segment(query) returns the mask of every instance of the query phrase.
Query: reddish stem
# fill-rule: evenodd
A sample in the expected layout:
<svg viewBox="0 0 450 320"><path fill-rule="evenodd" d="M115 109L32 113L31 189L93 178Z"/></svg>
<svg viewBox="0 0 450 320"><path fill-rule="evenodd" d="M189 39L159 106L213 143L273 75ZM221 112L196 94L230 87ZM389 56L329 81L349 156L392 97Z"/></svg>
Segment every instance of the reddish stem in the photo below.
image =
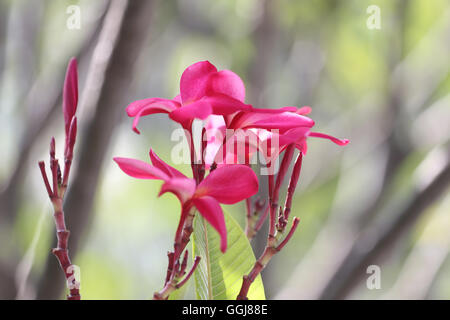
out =
<svg viewBox="0 0 450 320"><path fill-rule="evenodd" d="M79 285L74 276L74 268L69 257L68 250L68 241L70 232L66 227L63 209L63 195L61 191L61 177L57 158L55 160L55 141L53 137L50 144L50 166L52 177L52 182L53 190L50 184L45 168L44 162L39 162L39 166L47 192L54 208L54 213L53 215L56 228L57 242L57 247L51 250L52 252L57 258L66 278L69 289L69 294L67 297L68 300L80 300Z"/></svg>
<svg viewBox="0 0 450 320"><path fill-rule="evenodd" d="M295 147L294 145L290 145L286 150L280 168L275 185L273 183L274 178L272 174L268 177L269 187L269 206L270 222L268 235L264 252L256 262L249 274L244 276L240 292L237 297L237 300L248 300L248 292L252 284L256 278L266 266L273 256L278 252L283 249L288 242L292 237L299 223L299 218L294 218L292 226L289 232L283 241L277 245L276 215L277 211L280 189L292 158ZM296 162L291 178L287 196L289 206L290 205L300 171L301 163L301 153ZM286 221L280 208L279 218L280 217L278 232L283 233ZM260 227L263 223L261 222L256 226Z"/></svg>
<svg viewBox="0 0 450 320"><path fill-rule="evenodd" d="M293 156L293 155L295 148L295 144L290 144L285 151L283 159L281 163L280 168L278 173L273 191L272 202L272 206L278 206L279 194L281 187Z"/></svg>
<svg viewBox="0 0 450 320"><path fill-rule="evenodd" d="M297 157L293 170L288 188L287 196L286 198L283 215L284 215L284 220L288 220L291 209L293 196L298 182L302 165L302 162L303 154L300 152Z"/></svg>
<svg viewBox="0 0 450 320"><path fill-rule="evenodd" d="M195 180L198 185L199 183L199 170L196 158L195 147L192 131L192 126L187 130L185 130L190 149L191 165L194 180Z"/></svg>
<svg viewBox="0 0 450 320"><path fill-rule="evenodd" d="M68 240L70 233L70 231L66 229L64 218L64 214L62 208L62 199L57 198L52 201L54 208L54 219L57 231L57 247L52 250L52 253L56 256L63 271L65 275L69 289L69 294L67 297L68 300L80 300L81 298L76 280L74 276L74 272L73 268L68 252Z"/></svg>
<svg viewBox="0 0 450 320"><path fill-rule="evenodd" d="M276 252L276 248L266 246L265 250L259 259L255 263L252 269L249 274L243 277L243 281L240 292L237 297L237 300L248 300L247 296L251 285L257 277L265 267L270 259Z"/></svg>
<svg viewBox="0 0 450 320"><path fill-rule="evenodd" d="M198 265L201 259L199 256L196 256L194 260L194 263L192 267L184 279L178 283L175 287L178 289L181 287L190 279Z"/></svg>
<svg viewBox="0 0 450 320"><path fill-rule="evenodd" d="M182 286L178 283L180 277L184 275L187 264L187 259L188 251L184 251L184 256L181 263L178 261L190 240L191 235L193 230L192 225L195 214L193 208L192 203L187 202L183 207L176 233L175 235L174 248L173 252L168 252L168 267L164 284L164 287L161 291L154 294L154 299L158 300L163 299L167 299L170 293Z"/></svg>
<svg viewBox="0 0 450 320"><path fill-rule="evenodd" d="M153 300L164 300L168 299L168 298L173 291L180 288L190 279L198 265L201 259L199 256L195 256L194 263L188 274L186 275L184 279L177 283L177 279L172 280L167 283L161 291L154 293Z"/></svg>
<svg viewBox="0 0 450 320"><path fill-rule="evenodd" d="M293 220L293 222L290 230L288 234L285 238L276 248L277 252L282 250L287 243L291 238L297 228L298 225L300 220L297 216Z"/></svg>
<svg viewBox="0 0 450 320"><path fill-rule="evenodd" d="M53 195L53 193L50 185L47 176L45 168L45 163L42 161L39 162L39 167L41 172L44 183L49 197L50 199Z"/></svg>

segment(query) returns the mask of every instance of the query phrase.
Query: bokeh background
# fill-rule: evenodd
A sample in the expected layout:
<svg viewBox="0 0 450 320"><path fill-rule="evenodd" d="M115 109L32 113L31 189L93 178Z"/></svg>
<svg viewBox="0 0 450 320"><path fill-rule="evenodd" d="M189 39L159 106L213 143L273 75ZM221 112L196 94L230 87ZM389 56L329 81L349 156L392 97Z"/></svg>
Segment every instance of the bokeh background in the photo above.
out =
<svg viewBox="0 0 450 320"><path fill-rule="evenodd" d="M63 137L61 94L65 69L70 56L78 57L80 83L79 132L70 189L65 206L68 228L72 231L70 246L73 262L81 268L81 288L84 299L147 299L162 286L167 263L166 252L171 248L180 206L172 195L156 198L160 183L129 178L114 165L112 156L135 157L145 161L150 147L170 163L171 133L177 126L162 114L141 120L141 136L131 132L131 121L124 112L128 102L147 97L173 97L178 91L179 76L187 66L199 60L209 60L220 69L231 69L241 76L247 87L247 102L259 107L311 106L317 130L352 140L348 146L342 147L317 139L311 139L291 213L301 218L300 227L287 247L273 259L263 274L267 299L424 299L450 299L450 196L449 192L450 86L450 6L447 0L258 1L252 0L104 1L0 0L0 299L62 299L64 279L50 250L55 239L51 208L37 165L38 160L47 160L50 136L56 136L58 154L62 159ZM380 266L382 288L370 291L366 285L369 265ZM369 5L376 5L380 8L381 29L369 29L367 24ZM79 6L81 19L80 28L69 29L66 22L74 15L70 5ZM243 203L225 207L244 226L245 208ZM258 256L264 244L264 228L252 243ZM193 297L192 287L187 289L186 297Z"/></svg>

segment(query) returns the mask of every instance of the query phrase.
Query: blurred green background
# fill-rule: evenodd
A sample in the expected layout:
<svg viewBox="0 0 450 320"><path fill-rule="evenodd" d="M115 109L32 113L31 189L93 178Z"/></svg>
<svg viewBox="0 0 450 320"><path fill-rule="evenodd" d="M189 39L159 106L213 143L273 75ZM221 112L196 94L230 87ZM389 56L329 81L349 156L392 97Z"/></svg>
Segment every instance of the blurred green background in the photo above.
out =
<svg viewBox="0 0 450 320"><path fill-rule="evenodd" d="M207 0L134 1L140 15L137 29L128 1L0 0L0 148L2 155L0 170L0 299L63 298L63 280L50 253L54 232L51 209L36 162L48 158L47 147L51 136L55 134L58 154L62 159L63 127L60 96L66 64L71 56L78 57L80 82L79 129L72 180L88 169L81 186L66 211L69 229L79 221L71 240L79 244L72 251L73 263L81 267L81 294L85 299L146 299L162 287L167 263L166 252L171 249L180 207L175 197L169 194L157 199L160 182L131 179L122 173L112 161L113 155L147 159L150 146L165 160L170 162L171 132L178 127L163 114L141 119L139 136L131 131L131 120L124 112L128 102L149 97L171 98L177 94L181 72L194 61L209 60L220 69L230 69L240 75L247 87L247 101L256 107L311 106L317 130L352 141L344 148L325 141L311 138L292 212L301 219L299 229L285 249L273 259L263 274L267 299L295 299L342 298L367 299L450 298L450 198L447 175L439 180L439 173L448 169L450 129L450 3L446 0L391 0L307 1ZM381 289L369 290L366 285L368 265L378 265L381 271ZM373 13L366 10L372 5L379 6L381 29L370 29L366 23ZM223 207L245 226L244 203ZM71 4L80 9L80 29L66 25L74 12L66 12ZM253 244L258 256L264 244L264 228ZM191 287L185 297L193 297ZM179 170L190 173L187 166ZM110 111L118 116L111 120Z"/></svg>

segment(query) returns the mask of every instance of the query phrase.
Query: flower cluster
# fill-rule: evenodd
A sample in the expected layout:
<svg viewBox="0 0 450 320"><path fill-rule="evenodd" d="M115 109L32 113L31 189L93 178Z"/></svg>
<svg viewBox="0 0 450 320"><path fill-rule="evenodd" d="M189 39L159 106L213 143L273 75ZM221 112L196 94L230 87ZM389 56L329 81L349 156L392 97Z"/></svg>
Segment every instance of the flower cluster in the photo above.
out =
<svg viewBox="0 0 450 320"><path fill-rule="evenodd" d="M243 286L238 298L246 298L246 293L251 283L273 254L281 249L289 239L298 223L298 219L294 219L294 223L285 240L278 244L279 237L284 231L289 215L293 192L298 181L303 156L307 151L307 137L326 138L339 145L346 145L349 140L341 140L328 135L312 131L315 122L307 116L311 110L309 107L284 107L277 109L255 108L245 102L245 86L239 76L228 70L218 71L216 67L206 60L189 66L182 74L180 82L180 94L173 99L151 98L135 101L126 108L128 116L133 117L132 129L139 134L137 127L143 116L159 113L168 114L169 118L180 124L187 134L191 155L192 178L187 177L163 161L150 149L151 164L140 160L115 157L115 161L126 174L139 179L155 179L163 181L160 195L170 191L180 200L182 210L175 238L174 252L169 253L169 265L164 289L154 296L159 299L166 299L170 293L186 281L196 267L197 259L191 272L181 281L181 276L185 274L187 249L181 263L179 260L192 232L192 219L197 210L217 231L221 238L221 250L225 252L227 245L226 226L220 204L233 204L243 200L247 200L247 234L250 239L260 227L266 216L270 212L270 228L266 250L249 276L245 276ZM272 162L285 152L275 181L275 171L268 174L269 193L266 207L258 200L253 213L251 199L258 191L258 179L247 162L259 150ZM281 186L296 148L299 152L292 174L286 197L286 206L278 211L278 201ZM205 120L199 158L197 155L192 134L192 126L195 119ZM237 132L245 132L246 136L254 135L256 143L245 138L241 141ZM237 144L243 144L243 149L229 148ZM263 150L259 147L261 142L268 147ZM244 162L240 163L235 160L244 157ZM244 155L240 154L235 150L244 150ZM205 172L209 168L209 174L205 177ZM257 219L260 211L265 212Z"/></svg>

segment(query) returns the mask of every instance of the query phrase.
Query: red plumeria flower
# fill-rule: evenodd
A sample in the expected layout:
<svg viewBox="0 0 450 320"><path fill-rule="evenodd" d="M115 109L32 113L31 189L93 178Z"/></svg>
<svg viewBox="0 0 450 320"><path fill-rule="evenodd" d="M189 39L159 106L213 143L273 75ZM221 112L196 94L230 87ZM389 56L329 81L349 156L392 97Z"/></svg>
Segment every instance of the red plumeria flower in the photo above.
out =
<svg viewBox="0 0 450 320"><path fill-rule="evenodd" d="M282 133L295 128L310 128L314 126L314 121L304 115L310 111L310 107L304 107L299 109L296 107L285 107L277 109L265 109L253 108L249 110L238 111L232 114L221 116L223 117L210 116L205 127L208 133L207 142L207 152L205 157L207 166L214 162L217 164L238 163L247 163L254 153L259 150L268 155L273 153L268 150L260 150L263 145L266 130L274 130L278 133ZM277 148L277 145L262 147L265 149ZM236 153L241 150L246 149L246 155ZM235 133L230 135L230 130Z"/></svg>
<svg viewBox="0 0 450 320"><path fill-rule="evenodd" d="M228 129L238 130L239 129L263 129L270 130L274 129L279 131L281 134L292 128L305 127L313 127L315 123L313 120L303 115L296 112L298 108L294 107L284 107L279 109L254 109L246 111L242 111L235 114L231 117L226 117L225 121Z"/></svg>
<svg viewBox="0 0 450 320"><path fill-rule="evenodd" d="M208 166L214 161L217 165L243 163L247 164L256 152L260 151L266 158L267 163L273 161L284 150L291 144L295 144L296 148L304 154L307 152L307 145L306 141L308 137L316 137L328 139L341 146L348 144L349 140L345 139L339 139L332 136L321 133L311 131L314 123L311 119L304 116L311 112L311 108L306 106L301 108L291 107L286 107L278 109L253 109L249 112L239 112L224 119L218 116L213 116L209 117L206 125L208 136L205 160ZM237 131L231 136L225 137L227 127ZM237 154L244 150L246 154ZM227 119L229 122L228 127L226 124ZM245 130L244 135L240 130ZM220 137L226 138L225 142Z"/></svg>
<svg viewBox="0 0 450 320"><path fill-rule="evenodd" d="M167 113L171 119L181 124L186 129L190 129L193 119L206 119L210 114L227 115L234 113L241 110L247 110L251 109L251 105L245 104L245 87L240 77L230 70L226 70L218 71L216 67L206 60L192 64L183 73L180 80L180 94L173 99L151 98L136 101L127 106L127 116L134 117L133 126L133 130L139 134L137 127L140 117L147 115L158 113Z"/></svg>
<svg viewBox="0 0 450 320"><path fill-rule="evenodd" d="M141 160L117 157L113 159L125 173L133 177L141 179L155 179L164 181L159 195L170 192L177 196L183 207L190 207L194 206L207 221L216 229L220 236L221 240L221 251L225 253L227 246L227 232L223 212L219 204L234 204L252 196L258 192L258 180L254 172L248 167L244 165L234 165L224 166L213 171L200 183L196 185L195 180L187 177L180 172L163 161L150 149L150 157L152 165Z"/></svg>

